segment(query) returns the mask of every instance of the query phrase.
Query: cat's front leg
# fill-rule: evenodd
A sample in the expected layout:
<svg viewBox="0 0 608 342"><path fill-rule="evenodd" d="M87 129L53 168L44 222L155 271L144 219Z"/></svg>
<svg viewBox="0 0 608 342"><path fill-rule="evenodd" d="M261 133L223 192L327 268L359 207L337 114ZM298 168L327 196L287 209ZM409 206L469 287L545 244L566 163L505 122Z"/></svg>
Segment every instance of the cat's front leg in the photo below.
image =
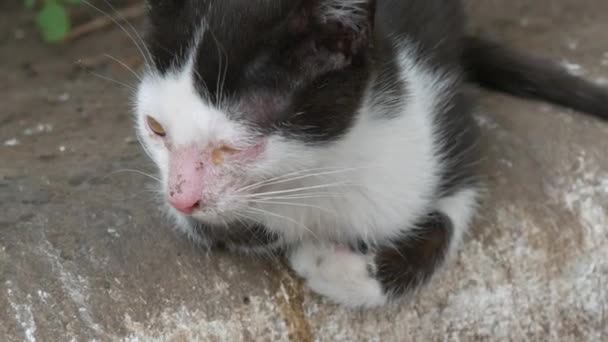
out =
<svg viewBox="0 0 608 342"><path fill-rule="evenodd" d="M401 235L382 245L362 244L354 248L341 246L317 244L310 242L302 244L290 254L290 261L294 270L305 279L307 284L316 292L327 297L333 301L347 306L358 307L370 307L382 305L394 299L402 298L427 282L443 263L447 256L457 246L469 225L476 208L478 192L475 188L465 188L438 201L433 212L420 218L415 224L403 228Z"/></svg>
<svg viewBox="0 0 608 342"><path fill-rule="evenodd" d="M388 299L381 283L375 276L375 262L373 253L364 253L347 246L332 244L323 244L312 242L305 242L294 249L289 256L289 260L293 269L305 280L307 285L315 292L326 297L335 302L346 306L357 307L370 307L383 305Z"/></svg>
<svg viewBox="0 0 608 342"><path fill-rule="evenodd" d="M393 299L400 298L425 283L442 263L450 247L453 237L453 225L449 217L439 212L434 212L420 219L414 230L409 228L404 236L382 246L357 248L328 244L309 242L302 244L291 253L290 261L293 268L306 282L312 290L342 305L354 307L372 307L382 305Z"/></svg>

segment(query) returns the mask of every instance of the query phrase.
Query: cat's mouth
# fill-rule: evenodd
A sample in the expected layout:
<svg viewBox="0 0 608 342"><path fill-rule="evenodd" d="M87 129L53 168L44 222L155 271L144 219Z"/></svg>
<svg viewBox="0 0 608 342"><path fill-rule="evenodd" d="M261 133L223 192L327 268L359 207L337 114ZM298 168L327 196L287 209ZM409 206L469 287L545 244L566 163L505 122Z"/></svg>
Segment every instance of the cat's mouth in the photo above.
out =
<svg viewBox="0 0 608 342"><path fill-rule="evenodd" d="M239 215L235 214L236 211L224 210L220 210L216 208L202 207L193 209L191 212L186 213L171 207L173 211L179 215L183 216L200 223L212 225L217 226L224 226L236 222L240 220Z"/></svg>
<svg viewBox="0 0 608 342"><path fill-rule="evenodd" d="M248 199L251 194L242 193L236 194L231 190L222 191L222 194L214 194L212 195L206 194L192 201L192 205L185 208L180 207L171 202L170 198L167 198L167 203L175 213L192 219L199 222L217 225L225 225L236 222L252 222L251 216L252 204Z"/></svg>

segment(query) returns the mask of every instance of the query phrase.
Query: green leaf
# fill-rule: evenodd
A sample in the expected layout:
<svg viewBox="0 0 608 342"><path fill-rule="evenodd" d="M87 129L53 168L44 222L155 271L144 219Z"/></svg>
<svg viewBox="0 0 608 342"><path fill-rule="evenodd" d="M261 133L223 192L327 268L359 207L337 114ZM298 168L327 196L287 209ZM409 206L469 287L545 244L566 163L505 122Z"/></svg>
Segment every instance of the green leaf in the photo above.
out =
<svg viewBox="0 0 608 342"><path fill-rule="evenodd" d="M46 1L43 7L37 17L37 23L41 30L43 37L47 42L54 43L61 41L66 36L70 29L70 22L68 14L64 7L52 1Z"/></svg>
<svg viewBox="0 0 608 342"><path fill-rule="evenodd" d="M28 9L32 9L34 6L36 2L36 0L25 0L25 7Z"/></svg>
<svg viewBox="0 0 608 342"><path fill-rule="evenodd" d="M79 0L62 0L62 2L67 4L74 5L80 4L83 1Z"/></svg>

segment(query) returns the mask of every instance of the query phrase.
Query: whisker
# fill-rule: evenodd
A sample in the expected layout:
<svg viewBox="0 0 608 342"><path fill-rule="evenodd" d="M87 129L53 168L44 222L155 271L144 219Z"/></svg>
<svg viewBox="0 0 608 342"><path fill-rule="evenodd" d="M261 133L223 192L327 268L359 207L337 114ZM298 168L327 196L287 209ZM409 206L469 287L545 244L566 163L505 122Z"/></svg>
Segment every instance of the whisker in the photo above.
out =
<svg viewBox="0 0 608 342"><path fill-rule="evenodd" d="M225 98L225 85L229 66L229 62L228 55L224 48L220 45L222 50L225 57L225 65L220 88L221 90L221 101L224 102Z"/></svg>
<svg viewBox="0 0 608 342"><path fill-rule="evenodd" d="M253 199L266 200L276 200L307 199L330 198L342 197L346 194L340 193L328 193L318 192L316 193L309 193L292 195L278 196L268 196L252 197Z"/></svg>
<svg viewBox="0 0 608 342"><path fill-rule="evenodd" d="M353 171L355 169L343 169L345 170L333 171L321 172L302 175L290 178L278 180L277 181L269 182L253 188L254 189L258 188L262 186L268 186L285 183L308 178L327 175L332 175L342 173L349 171Z"/></svg>
<svg viewBox="0 0 608 342"><path fill-rule="evenodd" d="M244 191L256 187L260 185L263 185L269 182L287 177L294 175L298 175L309 171L315 171L318 169L311 169L309 170L302 170L293 172L279 176L274 177L267 179L251 184L248 185L238 189L235 191Z"/></svg>
<svg viewBox="0 0 608 342"><path fill-rule="evenodd" d="M256 222L256 220L237 211L238 212L234 212L234 214L241 217L236 219L243 225L243 227L249 231L251 231L251 227L250 222L244 221L242 218L246 219L250 221ZM264 242L257 237L254 233L252 233L252 237L256 239L260 244L260 245L264 245Z"/></svg>
<svg viewBox="0 0 608 342"><path fill-rule="evenodd" d="M228 221L223 217L220 216L219 218L220 218L224 227L224 228L228 229L229 225Z"/></svg>
<svg viewBox="0 0 608 342"><path fill-rule="evenodd" d="M218 67L218 71L216 83L216 95L217 105L222 109L224 98L223 88L225 85L225 79L227 75L228 65L228 59L227 54L224 49L220 42L215 35L212 30L208 30L215 42L219 63ZM223 58L224 58L225 56L225 62Z"/></svg>
<svg viewBox="0 0 608 342"><path fill-rule="evenodd" d="M268 258L273 261L278 262L279 259L277 255L272 250L267 250L262 247L261 252L257 251L256 253L262 254L263 256ZM241 216L236 218L237 221L244 225L248 225L247 221L243 220L243 218L250 221L256 222L256 220L248 216L238 212L234 212L237 216ZM260 246L264 246L267 244L263 241L261 241L254 233L253 237L260 243Z"/></svg>
<svg viewBox="0 0 608 342"><path fill-rule="evenodd" d="M239 211L235 211L234 214L246 219L253 222L258 222L253 217L247 216L242 213ZM240 221L245 225L246 225L250 222Z"/></svg>
<svg viewBox="0 0 608 342"><path fill-rule="evenodd" d="M325 193L323 192L301 192L297 191L294 193L285 193L283 196L281 193L277 194L256 194L241 196L245 200L253 199L262 200L283 200L288 199L290 200L303 199L338 198L343 198L349 194L344 193L330 192Z"/></svg>
<svg viewBox="0 0 608 342"><path fill-rule="evenodd" d="M219 102L224 104L225 99L225 95L224 91L228 68L228 56L222 44L218 41L217 45L219 50L223 56L224 57L224 61L220 66L218 70L218 72L220 83L218 90L219 98L220 98Z"/></svg>
<svg viewBox="0 0 608 342"><path fill-rule="evenodd" d="M332 183L313 186L305 187L290 189L260 193L245 195L242 197L249 198L261 196L287 193L291 193L295 192L315 189L319 189L331 187L336 187L348 185L355 185L355 184L344 182L335 182L337 183Z"/></svg>
<svg viewBox="0 0 608 342"><path fill-rule="evenodd" d="M208 94L210 94L210 91L204 79L200 73L197 69L198 68L193 67L192 69L195 75L196 77L197 75L198 80L201 84L204 89L203 90Z"/></svg>
<svg viewBox="0 0 608 342"><path fill-rule="evenodd" d="M251 211L255 214L256 212L259 213L283 219L293 223L307 230L313 237L319 241L321 241L317 235L309 228L303 224L292 219L288 217L277 214L272 212L257 208L249 207L245 210Z"/></svg>
<svg viewBox="0 0 608 342"><path fill-rule="evenodd" d="M113 22L128 36L135 46L139 51L147 64L149 64L148 58L139 44L126 28L115 18L111 15L105 11L94 5L87 0L82 0L82 2L103 15Z"/></svg>
<svg viewBox="0 0 608 342"><path fill-rule="evenodd" d="M218 66L218 72L216 76L216 84L215 95L217 103L218 106L221 107L221 103L219 95L220 79L220 72L222 69L222 62L223 64L221 53L219 47L219 42L215 35L211 29L208 29L209 34L210 34L214 41L216 46L216 50L219 65Z"/></svg>
<svg viewBox="0 0 608 342"><path fill-rule="evenodd" d="M104 56L114 61L125 68L126 70L130 72L141 82L142 80L139 74L138 74L129 66L125 63L119 59L113 56L106 53Z"/></svg>
<svg viewBox="0 0 608 342"><path fill-rule="evenodd" d="M145 42L133 25L129 22L126 17L111 4L109 0L104 0L104 1L114 12L122 21L126 23L135 35L141 44L141 45L146 52L151 61L152 59L152 55Z"/></svg>
<svg viewBox="0 0 608 342"><path fill-rule="evenodd" d="M117 84L131 91L135 92L136 90L134 87L126 83L117 80L107 76L88 70L85 69L86 72L101 79Z"/></svg>
<svg viewBox="0 0 608 342"><path fill-rule="evenodd" d="M149 158L153 160L152 155L148 148L147 147L146 148L144 144L140 142L140 145Z"/></svg>
<svg viewBox="0 0 608 342"><path fill-rule="evenodd" d="M298 207L303 207L317 209L322 211L333 215L337 215L336 213L321 207L312 205L298 203L282 202L273 201L261 200L249 200L249 202L264 204L269 204L284 205Z"/></svg>
<svg viewBox="0 0 608 342"><path fill-rule="evenodd" d="M243 191L258 187L265 185L276 184L271 182L278 180L282 180L287 177L294 176L301 176L304 172L322 171L337 170L336 174L340 170L344 170L344 171L352 169L354 170L358 168L350 168L328 167L321 168L317 168L302 170L297 171L288 173L283 175L264 180L241 188L236 191ZM310 174L313 175L315 174ZM289 180L284 180L287 181Z"/></svg>
<svg viewBox="0 0 608 342"><path fill-rule="evenodd" d="M137 139L141 147L145 152L151 160L154 160L151 153L142 140L141 136L137 135Z"/></svg>
<svg viewBox="0 0 608 342"><path fill-rule="evenodd" d="M128 172L139 174L145 176L154 180L158 182L158 183L162 183L162 181L158 178L152 175L142 171L133 169L123 169L119 170L113 171L109 174L123 173Z"/></svg>

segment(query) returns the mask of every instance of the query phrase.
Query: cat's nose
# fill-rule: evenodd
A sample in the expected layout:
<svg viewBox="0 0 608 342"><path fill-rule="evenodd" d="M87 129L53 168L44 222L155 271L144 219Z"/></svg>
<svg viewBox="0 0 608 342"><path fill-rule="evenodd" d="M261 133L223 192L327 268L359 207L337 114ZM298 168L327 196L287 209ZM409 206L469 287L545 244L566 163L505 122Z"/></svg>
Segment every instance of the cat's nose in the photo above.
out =
<svg viewBox="0 0 608 342"><path fill-rule="evenodd" d="M202 205L203 185L200 179L197 175L191 175L189 177L179 174L175 177L171 177L173 181L170 181L167 202L177 210L185 214L192 214L195 210L200 209Z"/></svg>
<svg viewBox="0 0 608 342"><path fill-rule="evenodd" d="M186 146L188 147L177 148L171 152L170 157L169 164L168 187L167 200L172 207L185 214L191 214L202 206L202 200L205 190L205 169L201 155L200 149L195 146Z"/></svg>
<svg viewBox="0 0 608 342"><path fill-rule="evenodd" d="M196 209L200 207L200 200L193 198L189 199L187 198L183 198L179 196L169 196L169 202L172 207L181 212L189 215L193 213Z"/></svg>

